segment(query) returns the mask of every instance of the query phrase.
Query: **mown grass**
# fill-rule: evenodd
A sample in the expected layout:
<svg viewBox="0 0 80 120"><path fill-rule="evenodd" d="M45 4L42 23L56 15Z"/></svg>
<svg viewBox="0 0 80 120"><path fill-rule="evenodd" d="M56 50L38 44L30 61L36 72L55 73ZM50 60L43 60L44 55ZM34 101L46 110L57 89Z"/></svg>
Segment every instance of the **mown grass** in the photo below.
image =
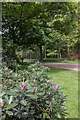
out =
<svg viewBox="0 0 80 120"><path fill-rule="evenodd" d="M67 101L65 103L65 107L67 108L67 112L71 115L67 115L68 118L78 118L78 72L65 70L54 68L50 68L50 72L48 74L51 78L52 76L52 82L54 83L58 83L60 88L65 88L63 89L64 95L67 95Z"/></svg>

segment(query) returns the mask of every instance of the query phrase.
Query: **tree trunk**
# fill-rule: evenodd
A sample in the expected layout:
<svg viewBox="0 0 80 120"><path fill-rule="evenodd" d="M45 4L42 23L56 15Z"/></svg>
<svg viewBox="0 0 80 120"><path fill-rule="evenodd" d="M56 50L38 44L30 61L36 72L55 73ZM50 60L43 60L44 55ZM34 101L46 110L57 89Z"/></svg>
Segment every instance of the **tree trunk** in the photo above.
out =
<svg viewBox="0 0 80 120"><path fill-rule="evenodd" d="M22 55L21 60L22 58L22 64L24 59L23 54L23 49L22 51Z"/></svg>
<svg viewBox="0 0 80 120"><path fill-rule="evenodd" d="M69 43L69 39L68 41L68 58L70 61L70 52Z"/></svg>
<svg viewBox="0 0 80 120"><path fill-rule="evenodd" d="M60 47L58 47L58 50L57 61L60 61Z"/></svg>
<svg viewBox="0 0 80 120"><path fill-rule="evenodd" d="M62 57L60 52L60 54L60 60Z"/></svg>
<svg viewBox="0 0 80 120"><path fill-rule="evenodd" d="M32 53L30 53L30 59L32 59Z"/></svg>
<svg viewBox="0 0 80 120"><path fill-rule="evenodd" d="M42 45L40 45L40 59L42 59Z"/></svg>
<svg viewBox="0 0 80 120"><path fill-rule="evenodd" d="M45 58L46 60L46 46L44 50Z"/></svg>

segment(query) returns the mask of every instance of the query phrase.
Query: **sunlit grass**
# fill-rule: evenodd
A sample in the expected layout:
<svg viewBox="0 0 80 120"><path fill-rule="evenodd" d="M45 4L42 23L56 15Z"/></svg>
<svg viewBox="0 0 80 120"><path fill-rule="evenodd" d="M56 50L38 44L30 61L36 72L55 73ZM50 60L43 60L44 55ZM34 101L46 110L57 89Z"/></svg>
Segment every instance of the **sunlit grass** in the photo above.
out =
<svg viewBox="0 0 80 120"><path fill-rule="evenodd" d="M66 96L67 94L67 101L65 103L65 107L67 108L67 112L71 115L66 116L69 118L78 118L78 72L65 70L54 68L50 68L50 72L48 74L51 78L52 76L52 82L54 83L58 83L60 88L64 88L63 91Z"/></svg>

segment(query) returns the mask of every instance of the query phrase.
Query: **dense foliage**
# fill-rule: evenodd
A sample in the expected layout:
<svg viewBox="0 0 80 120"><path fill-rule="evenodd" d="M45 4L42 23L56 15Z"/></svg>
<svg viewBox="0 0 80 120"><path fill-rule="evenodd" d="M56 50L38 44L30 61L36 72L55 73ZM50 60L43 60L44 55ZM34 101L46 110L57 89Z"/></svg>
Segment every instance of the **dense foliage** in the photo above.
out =
<svg viewBox="0 0 80 120"><path fill-rule="evenodd" d="M17 65L16 60L12 60L14 68L9 68L11 64L7 63L8 59L6 55L5 57L2 57L2 63L3 67L2 72L2 81L0 84L1 89L0 90L0 114L1 118L0 119L2 120L6 118L7 120L10 119L12 120L17 119L25 119L32 118L36 119L39 118L43 119L47 118L52 119L65 118L66 114L67 114L65 109L64 106L64 102L66 98L63 93L61 89L60 91L58 84L54 83L51 83L51 77L50 79L47 75L49 68L46 67L41 65L42 64L38 61L35 63L30 65L27 70L23 70L23 71L17 69Z"/></svg>
<svg viewBox="0 0 80 120"><path fill-rule="evenodd" d="M8 57L12 57L18 60L18 56L16 55L16 51L20 51L29 48L34 52L35 50L35 46L37 46L39 48L35 51L38 51L39 56L41 59L45 56L50 57L55 55L55 49L56 51L56 56L58 56L58 60L60 59L60 55L61 53L62 57L69 57L71 51L75 51L78 50L77 42L78 40L78 23L77 18L78 8L78 4L75 2L32 2L22 2L18 3L3 3L2 8L2 26L3 38L2 42L4 50L3 54L5 53ZM45 54L44 56L44 52L45 50ZM57 36L57 37L54 36L58 35ZM66 35L65 36L65 37L62 36ZM34 55L35 57L35 52Z"/></svg>

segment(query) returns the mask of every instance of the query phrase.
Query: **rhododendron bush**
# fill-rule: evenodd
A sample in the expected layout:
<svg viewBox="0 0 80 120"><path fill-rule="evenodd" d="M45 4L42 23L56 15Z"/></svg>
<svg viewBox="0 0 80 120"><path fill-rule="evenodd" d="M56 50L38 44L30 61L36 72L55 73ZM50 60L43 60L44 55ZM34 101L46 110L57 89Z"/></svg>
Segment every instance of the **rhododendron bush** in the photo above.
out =
<svg viewBox="0 0 80 120"><path fill-rule="evenodd" d="M29 118L37 119L41 118L40 119L46 118L56 120L59 118L64 118L66 114L66 110L64 108L64 102L66 97L63 94L62 90L60 90L58 85L57 83L53 83L51 79L47 74L47 73L49 70L50 69L46 67L41 65L41 64L38 60L35 64L31 64L28 68L27 70L22 70L24 71L18 70L17 66L17 62L16 60L14 61L13 59L13 66L15 69L15 70L10 68L11 63L5 62L8 61L7 55L6 57L4 57L6 56L2 57L2 81L0 84L1 89L0 92L0 114L1 118L0 119L2 120L6 118L6 120L10 120L8 119L14 120L18 119L25 120Z"/></svg>

